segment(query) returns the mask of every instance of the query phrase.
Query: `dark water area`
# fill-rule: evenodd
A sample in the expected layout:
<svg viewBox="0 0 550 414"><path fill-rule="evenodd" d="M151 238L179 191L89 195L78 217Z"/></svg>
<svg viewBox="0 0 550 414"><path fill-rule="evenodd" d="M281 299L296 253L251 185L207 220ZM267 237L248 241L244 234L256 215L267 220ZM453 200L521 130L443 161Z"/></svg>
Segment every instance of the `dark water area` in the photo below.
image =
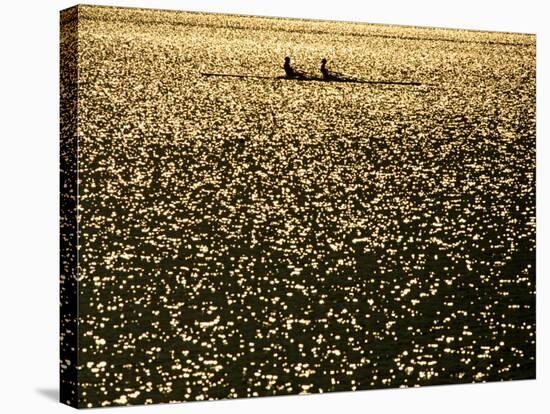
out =
<svg viewBox="0 0 550 414"><path fill-rule="evenodd" d="M80 26L79 163L79 377L82 406L120 405L524 379L535 378L535 49L534 36L284 20L273 20L273 24L290 30L269 29L269 19L244 19L194 14L168 14L155 24L137 19L135 12L85 7ZM420 80L423 86L360 85L249 79L201 78L199 71L280 75L284 55L313 70L324 55L339 69L365 79Z"/></svg>

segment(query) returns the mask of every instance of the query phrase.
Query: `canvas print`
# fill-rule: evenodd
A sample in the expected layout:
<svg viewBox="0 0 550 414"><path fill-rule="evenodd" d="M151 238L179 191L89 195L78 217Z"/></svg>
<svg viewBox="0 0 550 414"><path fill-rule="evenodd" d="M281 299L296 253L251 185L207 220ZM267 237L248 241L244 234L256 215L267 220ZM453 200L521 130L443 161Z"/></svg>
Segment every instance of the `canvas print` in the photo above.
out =
<svg viewBox="0 0 550 414"><path fill-rule="evenodd" d="M77 407L99 407L530 379L535 378L535 152L536 42L535 35L92 6L77 6L61 12L61 112L61 402Z"/></svg>

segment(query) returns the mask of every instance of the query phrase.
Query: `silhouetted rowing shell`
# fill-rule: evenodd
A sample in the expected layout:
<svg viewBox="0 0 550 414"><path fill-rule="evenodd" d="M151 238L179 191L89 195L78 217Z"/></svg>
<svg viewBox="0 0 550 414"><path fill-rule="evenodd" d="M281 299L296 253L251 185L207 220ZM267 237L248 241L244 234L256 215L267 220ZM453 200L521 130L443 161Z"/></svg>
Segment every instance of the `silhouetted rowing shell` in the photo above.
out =
<svg viewBox="0 0 550 414"><path fill-rule="evenodd" d="M379 81L355 79L339 78L335 77L330 79L311 77L288 77L284 76L274 77L255 75L236 74L214 73L201 72L200 75L207 77L220 77L243 78L250 78L261 79L276 80L299 81L308 81L330 83L328 82L343 83L368 84L404 85L417 86L421 86L422 82L404 81Z"/></svg>

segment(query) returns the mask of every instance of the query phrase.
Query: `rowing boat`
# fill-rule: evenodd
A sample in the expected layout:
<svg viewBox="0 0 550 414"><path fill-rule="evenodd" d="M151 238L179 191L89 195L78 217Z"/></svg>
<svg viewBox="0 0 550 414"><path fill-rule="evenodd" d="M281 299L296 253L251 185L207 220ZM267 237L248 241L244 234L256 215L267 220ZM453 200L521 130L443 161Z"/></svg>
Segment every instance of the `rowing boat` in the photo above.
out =
<svg viewBox="0 0 550 414"><path fill-rule="evenodd" d="M291 77L283 76L273 77L257 75L238 74L216 73L200 72L200 75L207 77L219 77L242 78L249 78L262 79L275 80L298 81L333 83L344 83L367 84L399 85L422 86L421 82L408 81L402 81L368 80L334 77L329 79L325 79L320 77L306 77L302 76L298 77Z"/></svg>

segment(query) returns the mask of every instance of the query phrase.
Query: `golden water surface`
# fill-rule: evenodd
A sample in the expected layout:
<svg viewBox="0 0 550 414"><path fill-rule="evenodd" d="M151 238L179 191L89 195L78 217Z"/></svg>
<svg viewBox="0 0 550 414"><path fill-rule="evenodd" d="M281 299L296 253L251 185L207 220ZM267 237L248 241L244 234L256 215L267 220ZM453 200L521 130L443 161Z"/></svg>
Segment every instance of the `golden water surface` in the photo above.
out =
<svg viewBox="0 0 550 414"><path fill-rule="evenodd" d="M527 35L108 8L79 7L78 173L79 177L79 399L83 406L119 405L535 378L535 37ZM318 75L319 60L326 56L329 68L360 79L422 82L420 86L281 80L284 56L290 56L296 68ZM253 75L267 78L203 77L201 72Z"/></svg>

